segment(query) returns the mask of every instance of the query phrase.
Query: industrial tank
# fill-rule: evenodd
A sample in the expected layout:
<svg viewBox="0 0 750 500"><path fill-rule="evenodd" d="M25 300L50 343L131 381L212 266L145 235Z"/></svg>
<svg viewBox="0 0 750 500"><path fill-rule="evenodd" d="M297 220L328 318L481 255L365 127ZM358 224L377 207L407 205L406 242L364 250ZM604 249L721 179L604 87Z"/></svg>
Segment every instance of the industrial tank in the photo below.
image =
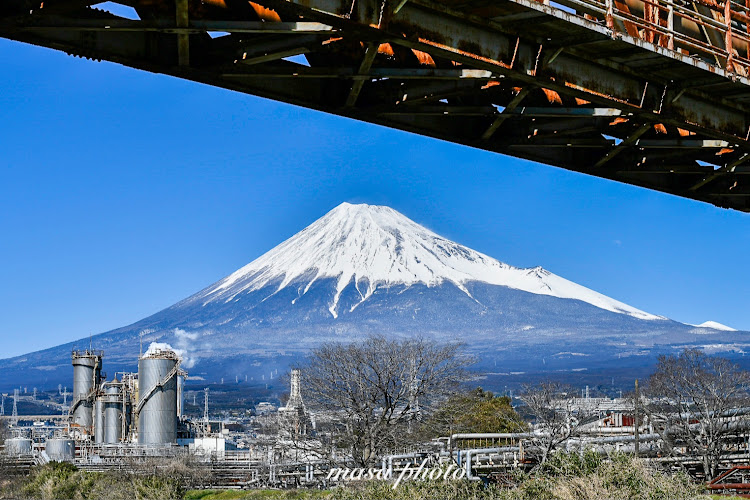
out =
<svg viewBox="0 0 750 500"><path fill-rule="evenodd" d="M108 444L117 443L121 441L124 414L123 409L124 401L123 403L122 387L117 380L115 380L104 385L104 393L102 398L104 409L104 442Z"/></svg>
<svg viewBox="0 0 750 500"><path fill-rule="evenodd" d="M95 443L100 444L104 442L104 405L101 397L97 397L94 406L94 439Z"/></svg>
<svg viewBox="0 0 750 500"><path fill-rule="evenodd" d="M28 455L32 453L32 440L27 438L19 438L13 438L5 440L5 450L6 454L11 456Z"/></svg>
<svg viewBox="0 0 750 500"><path fill-rule="evenodd" d="M50 460L62 462L73 462L75 458L75 440L64 438L51 438L46 440L46 453Z"/></svg>
<svg viewBox="0 0 750 500"><path fill-rule="evenodd" d="M139 401L137 409L138 417L138 443L143 444L165 444L176 443L177 419L177 376L179 359L174 352L167 350L160 350L152 353L148 353L139 360Z"/></svg>
<svg viewBox="0 0 750 500"><path fill-rule="evenodd" d="M177 416L178 420L181 420L183 415L184 401L184 392L185 372L181 370L177 377Z"/></svg>
<svg viewBox="0 0 750 500"><path fill-rule="evenodd" d="M74 371L73 376L73 388L72 423L88 430L90 430L93 424L93 410L94 394L101 378L101 353L87 350L85 351L73 351L72 356L72 362Z"/></svg>

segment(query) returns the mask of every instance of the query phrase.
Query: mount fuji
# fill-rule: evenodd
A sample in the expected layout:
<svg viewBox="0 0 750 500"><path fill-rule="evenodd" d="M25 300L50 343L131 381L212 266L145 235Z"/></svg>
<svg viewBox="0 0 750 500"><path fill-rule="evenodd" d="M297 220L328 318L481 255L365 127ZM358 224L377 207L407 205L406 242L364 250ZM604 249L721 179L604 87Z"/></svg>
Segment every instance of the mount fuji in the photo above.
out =
<svg viewBox="0 0 750 500"><path fill-rule="evenodd" d="M402 337L418 335L441 342L462 341L478 360L478 368L493 373L517 371L575 371L653 363L654 356L691 346L740 355L750 348L747 332L738 332L711 321L694 327L634 308L540 268L517 268L440 236L388 207L344 203L246 266L180 302L134 324L92 337L94 347L105 351L107 370L132 369L141 345L151 342L167 342L181 351L190 374L208 379L258 377L295 362L312 348L326 341L351 341L373 333ZM0 361L0 389L19 382L45 384L69 379L69 357L71 348L89 346L87 339Z"/></svg>

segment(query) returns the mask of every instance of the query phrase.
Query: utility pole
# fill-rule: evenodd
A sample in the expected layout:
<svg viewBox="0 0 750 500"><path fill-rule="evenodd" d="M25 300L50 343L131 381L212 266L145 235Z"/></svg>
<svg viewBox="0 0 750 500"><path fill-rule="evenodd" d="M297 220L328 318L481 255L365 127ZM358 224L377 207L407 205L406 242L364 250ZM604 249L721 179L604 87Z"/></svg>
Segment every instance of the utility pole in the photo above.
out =
<svg viewBox="0 0 750 500"><path fill-rule="evenodd" d="M639 455L639 411L640 395L639 391L638 378L635 381L635 409L634 422L635 456L638 457Z"/></svg>
<svg viewBox="0 0 750 500"><path fill-rule="evenodd" d="M0 416L4 416L5 414L4 404L6 395L4 392L0 397L1 397L0 406Z"/></svg>
<svg viewBox="0 0 750 500"><path fill-rule="evenodd" d="M209 416L209 389L207 386L204 390L204 417L203 417L205 428L205 432L207 435L210 431Z"/></svg>

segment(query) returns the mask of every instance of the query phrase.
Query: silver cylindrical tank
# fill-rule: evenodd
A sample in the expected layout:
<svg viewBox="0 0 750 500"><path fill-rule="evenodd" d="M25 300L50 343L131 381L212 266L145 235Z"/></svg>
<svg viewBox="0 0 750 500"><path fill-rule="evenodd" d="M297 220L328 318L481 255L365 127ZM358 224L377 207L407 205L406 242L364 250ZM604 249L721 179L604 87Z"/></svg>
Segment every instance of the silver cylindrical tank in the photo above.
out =
<svg viewBox="0 0 750 500"><path fill-rule="evenodd" d="M124 414L123 409L122 388L116 380L104 385L104 393L103 397L104 405L104 442L108 444L117 443L121 441Z"/></svg>
<svg viewBox="0 0 750 500"><path fill-rule="evenodd" d="M183 415L184 401L184 388L185 376L183 371L177 376L177 416L178 420L181 420Z"/></svg>
<svg viewBox="0 0 750 500"><path fill-rule="evenodd" d="M74 407L72 415L72 423L81 427L89 429L93 426L93 399L91 396L99 382L101 375L101 355L87 350L88 351L74 351L72 355L72 362L74 371L73 376L73 403Z"/></svg>
<svg viewBox="0 0 750 500"><path fill-rule="evenodd" d="M97 397L94 406L94 433L95 443L100 444L104 442L104 405L101 397Z"/></svg>
<svg viewBox="0 0 750 500"><path fill-rule="evenodd" d="M130 434L133 430L133 406L130 399L129 395L126 402L125 411L125 424L126 434L125 436L126 440L130 438Z"/></svg>
<svg viewBox="0 0 750 500"><path fill-rule="evenodd" d="M138 442L142 444L163 444L176 443L177 417L177 378L176 368L178 361L177 355L170 351L161 351L155 354L142 357L139 361L139 401L140 411L138 415Z"/></svg>
<svg viewBox="0 0 750 500"><path fill-rule="evenodd" d="M5 450L6 454L11 456L28 455L32 453L32 440L27 438L10 438L5 441Z"/></svg>
<svg viewBox="0 0 750 500"><path fill-rule="evenodd" d="M75 459L75 441L71 439L61 438L51 438L46 440L46 453L50 460L62 462L73 462Z"/></svg>

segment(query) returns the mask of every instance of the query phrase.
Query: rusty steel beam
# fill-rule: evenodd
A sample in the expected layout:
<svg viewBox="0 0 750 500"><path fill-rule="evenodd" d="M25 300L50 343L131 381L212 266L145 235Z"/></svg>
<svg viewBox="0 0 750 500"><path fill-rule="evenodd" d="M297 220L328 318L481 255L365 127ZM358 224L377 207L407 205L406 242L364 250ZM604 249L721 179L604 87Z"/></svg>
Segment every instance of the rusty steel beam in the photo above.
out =
<svg viewBox="0 0 750 500"><path fill-rule="evenodd" d="M654 127L649 123L641 126L637 129L618 145L617 145L598 161L594 165L595 169L604 165L633 144L644 134Z"/></svg>
<svg viewBox="0 0 750 500"><path fill-rule="evenodd" d="M173 21L142 21L126 19L74 19L45 16L45 22L16 26L10 29L17 31L43 33L47 31L56 31L67 30L83 32L90 31L125 32L160 32L167 33L200 34L212 32L223 32L257 34L331 34L337 31L332 27L318 22L283 22L273 23L258 21L243 22L229 21L223 21L189 20L188 26L179 26Z"/></svg>
<svg viewBox="0 0 750 500"><path fill-rule="evenodd" d="M357 73L360 76L367 76L378 53L378 47L373 43L369 43L366 48L365 54ZM353 82L352 87L347 97L345 104L346 107L353 107L355 104L365 82L365 79L358 79Z"/></svg>
<svg viewBox="0 0 750 500"><path fill-rule="evenodd" d="M178 63L181 66L189 66L190 57L189 56L189 51L190 35L185 33L177 33ZM176 14L176 27L184 29L188 27L189 20L188 7L188 0L175 0Z"/></svg>
<svg viewBox="0 0 750 500"><path fill-rule="evenodd" d="M73 9L27 8L31 0L12 0L0 8L0 36L94 59L108 60L148 71L159 72L441 139L750 212L750 180L743 164L750 155L750 79L726 63L675 51L659 42L661 26L648 25L637 10L609 26L603 22L597 0L590 0L591 12L572 12L531 0L498 0L480 5L468 0L458 9L433 0L413 0L390 3L379 0L264 0L260 4L241 0L123 0L144 18L133 21L83 7ZM616 32L623 20L646 29ZM722 17L705 22L709 29L720 33ZM297 64L283 58L304 53L307 64ZM564 0L565 5L581 7L581 0ZM212 39L211 32L227 32L231 35Z"/></svg>
<svg viewBox="0 0 750 500"><path fill-rule="evenodd" d="M488 128L482 133L481 138L483 140L489 140L499 128L515 110L521 103L531 89L527 87L520 90L516 96L512 99L500 114Z"/></svg>
<svg viewBox="0 0 750 500"><path fill-rule="evenodd" d="M360 74L351 67L334 67L316 68L298 67L292 72L279 69L263 73L223 73L222 77L243 78L298 78L331 79L349 78L354 79L386 79L409 80L449 81L463 81L478 80L485 81L493 79L492 73L488 71L464 69L403 68L371 68L367 74Z"/></svg>
<svg viewBox="0 0 750 500"><path fill-rule="evenodd" d="M237 45L242 53L237 52L237 60L245 66L250 66L312 52L312 47L321 43L321 38L316 34L298 35L292 36L286 36L281 38L271 37L265 40L252 42L242 42Z"/></svg>

